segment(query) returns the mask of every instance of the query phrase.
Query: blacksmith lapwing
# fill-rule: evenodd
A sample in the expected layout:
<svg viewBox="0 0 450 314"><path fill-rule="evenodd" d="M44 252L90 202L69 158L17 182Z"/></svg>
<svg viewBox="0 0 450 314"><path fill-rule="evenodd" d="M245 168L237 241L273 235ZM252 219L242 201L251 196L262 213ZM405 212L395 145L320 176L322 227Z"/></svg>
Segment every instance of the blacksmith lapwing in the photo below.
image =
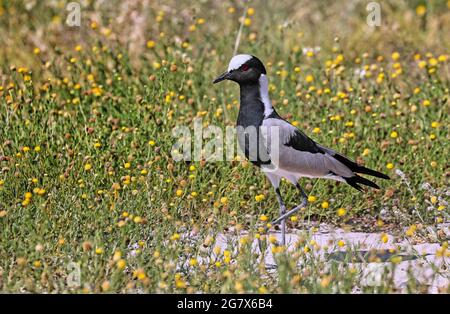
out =
<svg viewBox="0 0 450 314"><path fill-rule="evenodd" d="M358 175L358 173L369 175L385 179L390 179L387 175L365 167L356 163L345 156L331 149L317 143L280 116L273 107L269 97L268 82L264 65L257 57L245 54L240 54L233 57L230 62L227 71L215 79L213 83L230 80L240 84L240 106L237 123L237 132L239 144L248 159L258 167L266 169L264 172L274 187L280 208L280 217L271 223L275 225L281 222L282 244L285 245L285 220L299 210L307 205L308 199L306 194L298 182L301 177L330 179L344 182L361 191L360 184L379 189L378 185L371 181ZM301 204L287 212L279 188L280 181L283 177L296 186L303 198ZM256 138L251 139L251 128L255 128ZM256 141L256 149L252 149L253 145ZM277 129L276 133L270 130Z"/></svg>

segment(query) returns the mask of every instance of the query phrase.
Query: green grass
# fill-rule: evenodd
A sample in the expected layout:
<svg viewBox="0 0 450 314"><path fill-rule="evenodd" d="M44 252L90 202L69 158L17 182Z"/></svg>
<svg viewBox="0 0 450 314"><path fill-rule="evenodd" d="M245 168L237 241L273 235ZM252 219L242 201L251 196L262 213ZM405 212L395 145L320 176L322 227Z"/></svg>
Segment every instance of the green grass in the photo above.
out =
<svg viewBox="0 0 450 314"><path fill-rule="evenodd" d="M239 106L238 86L228 83L213 87L211 80L225 70L230 60L243 6L233 7L233 2L213 1L204 5L167 1L166 6L133 4L126 8L111 1L102 5L94 3L82 8L82 27L71 28L64 24L66 14L64 0L59 5L40 1L28 8L21 2L0 1L0 59L0 122L0 290L11 292L130 292L137 288L150 292L350 292L360 279L356 270L340 271L337 265L329 269L301 249L290 254L279 253L279 275L270 274L244 244L240 253L230 247L232 261L188 266L190 260L209 257L214 245L203 245L205 239L220 232L246 230L253 236L264 223L258 219L263 213L273 220L279 213L274 191L259 170L244 161L222 162L175 162L170 154L173 143L172 128L182 125L192 127L194 117L201 117L204 125L234 126ZM360 193L350 187L330 181L301 179L308 193L317 199L288 226L304 228L301 221L309 219L365 231L389 232L405 238L404 229L420 224L412 238L429 239L425 226L435 228L448 220L449 42L450 10L444 0L429 5L423 17L414 12L420 1L404 1L383 5L381 28L368 28L364 2L341 14L343 2L328 5L326 1L313 4L294 1L277 4L254 1L250 25L244 27L239 52L256 54L267 66L272 100L278 112L318 141L392 177L392 181L377 181L383 190ZM80 263L82 287L67 287L68 263ZM300 202L299 194L284 181L281 188L290 207ZM129 246L142 240L138 256L128 258ZM303 54L302 48L321 46L321 51L311 56ZM367 292L394 292L393 286L367 288ZM143 18L142 22L128 18L134 9ZM370 75L361 78L354 70L366 68ZM407 184L394 172L397 168L406 175ZM184 240L184 233L194 230L197 236ZM302 270L294 266L300 259L306 265ZM126 271L117 266L119 258L126 264ZM346 208L345 216L336 215L338 208ZM148 40L154 41L155 47L147 47ZM165 13L158 23L158 15L162 9ZM256 195L266 196L257 203ZM433 189L421 188L427 182ZM446 243L444 236L436 240Z"/></svg>

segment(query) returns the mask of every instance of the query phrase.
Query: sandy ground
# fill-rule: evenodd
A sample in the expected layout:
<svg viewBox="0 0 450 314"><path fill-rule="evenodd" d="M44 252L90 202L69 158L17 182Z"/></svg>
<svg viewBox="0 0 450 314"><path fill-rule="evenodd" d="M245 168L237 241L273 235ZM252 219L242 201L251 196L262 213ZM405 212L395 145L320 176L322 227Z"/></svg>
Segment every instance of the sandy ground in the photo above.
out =
<svg viewBox="0 0 450 314"><path fill-rule="evenodd" d="M378 285L385 267L391 264L390 260L394 255L403 257L395 269L394 278L394 285L403 292L407 292L406 287L408 279L408 268L419 283L427 285L429 293L437 293L440 288L449 286L450 280L450 257L436 255L441 246L437 243L410 244L407 239L397 239L391 235L387 235L388 239L385 244L381 239L382 235L379 233L347 232L341 229L335 229L322 223L317 232L311 235L307 242L314 240L322 249L314 250L315 258L338 261L351 258L351 264L363 273L361 285ZM290 230L286 236L287 252L295 249L295 244L299 239L301 231L297 230ZM229 243L233 243L239 239L234 235L220 234L216 239L216 245L225 250ZM270 247L265 252L265 262L267 267L276 271L276 267ZM261 253L256 239L251 246L256 253ZM281 241L281 234L278 232L269 234L277 237L278 241ZM345 241L345 246L340 247L335 244L340 240ZM444 227L446 233L450 236L449 225ZM377 259L369 258L371 253L376 255ZM360 292L360 287L355 287L354 292ZM437 275L435 270L439 270Z"/></svg>

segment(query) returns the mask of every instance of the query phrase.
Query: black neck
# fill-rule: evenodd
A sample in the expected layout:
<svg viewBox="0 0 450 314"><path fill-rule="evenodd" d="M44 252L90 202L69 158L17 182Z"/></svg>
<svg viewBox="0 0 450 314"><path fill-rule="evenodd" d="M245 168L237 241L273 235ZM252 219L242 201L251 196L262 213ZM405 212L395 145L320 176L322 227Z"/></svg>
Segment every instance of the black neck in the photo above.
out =
<svg viewBox="0 0 450 314"><path fill-rule="evenodd" d="M254 126L260 126L264 118L264 105L261 99L260 94L260 87L258 83L253 83L251 84L240 84L240 106L238 119L237 124L246 127L251 125Z"/></svg>

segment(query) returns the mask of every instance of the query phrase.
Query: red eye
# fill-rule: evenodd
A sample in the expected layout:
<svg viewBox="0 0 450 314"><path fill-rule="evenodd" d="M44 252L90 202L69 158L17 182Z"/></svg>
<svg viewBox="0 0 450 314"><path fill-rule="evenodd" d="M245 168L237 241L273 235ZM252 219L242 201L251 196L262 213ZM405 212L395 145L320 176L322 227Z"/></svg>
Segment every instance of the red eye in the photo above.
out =
<svg viewBox="0 0 450 314"><path fill-rule="evenodd" d="M249 68L249 66L245 64L241 66L241 70L243 71L247 71Z"/></svg>

